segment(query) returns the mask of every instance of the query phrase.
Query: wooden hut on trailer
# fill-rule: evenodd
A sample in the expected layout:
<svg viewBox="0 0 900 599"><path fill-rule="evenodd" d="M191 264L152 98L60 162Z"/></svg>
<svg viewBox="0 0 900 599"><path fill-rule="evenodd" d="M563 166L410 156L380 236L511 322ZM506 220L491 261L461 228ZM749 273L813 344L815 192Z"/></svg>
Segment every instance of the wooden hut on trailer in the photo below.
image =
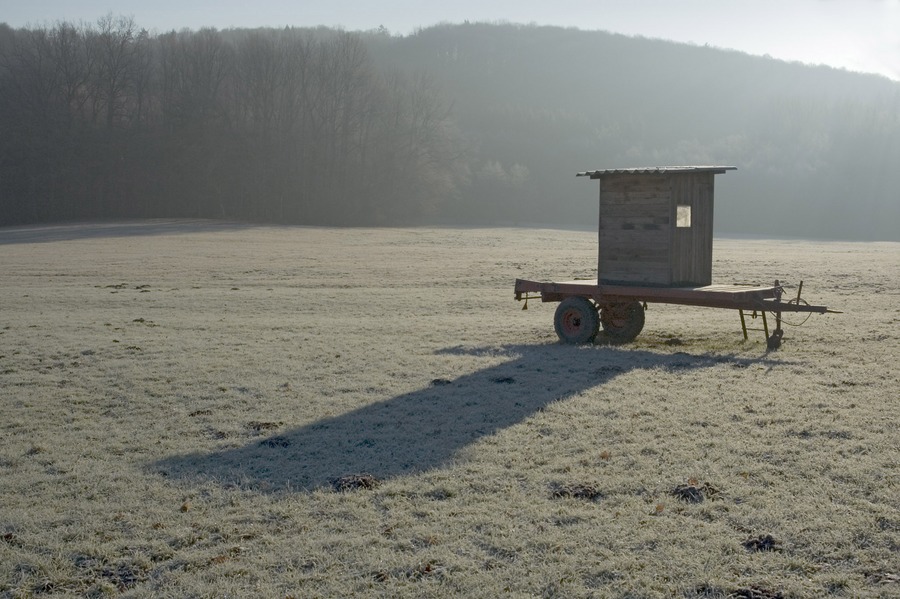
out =
<svg viewBox="0 0 900 599"><path fill-rule="evenodd" d="M675 166L642 168L597 170L577 173L599 181L599 241L598 282L609 284L691 287L710 285L712 276L713 207L714 199L714 176L736 168L731 166Z"/></svg>

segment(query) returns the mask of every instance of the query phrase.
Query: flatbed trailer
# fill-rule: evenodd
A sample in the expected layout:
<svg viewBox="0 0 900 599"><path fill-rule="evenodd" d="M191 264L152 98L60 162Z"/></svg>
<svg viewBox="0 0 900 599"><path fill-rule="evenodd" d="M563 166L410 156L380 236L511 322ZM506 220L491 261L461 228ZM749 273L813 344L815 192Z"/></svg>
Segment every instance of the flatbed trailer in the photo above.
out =
<svg viewBox="0 0 900 599"><path fill-rule="evenodd" d="M796 296L786 300L784 289L777 279L772 286L726 285L710 285L698 287L667 287L608 284L594 280L580 280L561 282L541 282L517 279L515 283L515 300L526 301L522 309L527 309L528 299L539 299L543 302L560 302L554 317L554 327L561 341L568 343L586 343L592 341L602 328L607 337L614 341L624 342L633 340L643 329L647 304L658 303L729 309L739 311L744 340L748 339L747 314L754 318L761 315L768 348L775 349L780 346L783 337L782 316L783 312L806 313L839 313L824 306L811 305L801 297L803 282L799 286ZM769 333L767 313L774 314L776 320L775 329Z"/></svg>

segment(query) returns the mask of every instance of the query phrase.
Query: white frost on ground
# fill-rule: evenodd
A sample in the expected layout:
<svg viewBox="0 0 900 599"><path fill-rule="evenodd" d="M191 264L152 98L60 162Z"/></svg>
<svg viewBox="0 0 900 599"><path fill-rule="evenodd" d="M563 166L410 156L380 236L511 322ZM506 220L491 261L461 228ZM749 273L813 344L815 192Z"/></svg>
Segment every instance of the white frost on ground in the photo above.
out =
<svg viewBox="0 0 900 599"><path fill-rule="evenodd" d="M900 596L900 354L900 244L716 239L713 282L804 285L804 297L846 313L813 317L801 328L786 327L783 348L768 353L761 332L742 342L738 315L732 311L651 304L642 336L627 346L568 347L555 342L552 305L530 302L526 312L511 297L514 278L569 280L594 275L597 248L594 233L532 229L336 229L158 221L0 230L0 597L128 592L129 596L511 596L789 597ZM339 477L366 473L378 480L375 486L335 493L330 483Z"/></svg>

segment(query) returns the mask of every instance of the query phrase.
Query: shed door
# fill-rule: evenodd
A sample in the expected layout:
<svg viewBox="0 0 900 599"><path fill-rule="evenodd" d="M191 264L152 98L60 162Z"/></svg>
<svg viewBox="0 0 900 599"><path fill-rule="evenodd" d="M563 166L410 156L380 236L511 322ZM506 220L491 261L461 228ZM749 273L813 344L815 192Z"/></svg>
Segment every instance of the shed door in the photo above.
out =
<svg viewBox="0 0 900 599"><path fill-rule="evenodd" d="M672 284L683 286L701 286L711 284L712 275L712 239L713 217L714 173L688 173L672 176L672 222L676 225L673 229L672 242Z"/></svg>

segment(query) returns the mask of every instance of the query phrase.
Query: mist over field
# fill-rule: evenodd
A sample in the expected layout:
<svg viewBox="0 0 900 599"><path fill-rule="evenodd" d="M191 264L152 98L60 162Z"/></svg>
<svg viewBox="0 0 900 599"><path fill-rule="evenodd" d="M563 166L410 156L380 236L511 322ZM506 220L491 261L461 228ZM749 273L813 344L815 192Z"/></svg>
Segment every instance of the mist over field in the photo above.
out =
<svg viewBox="0 0 900 599"><path fill-rule="evenodd" d="M719 284L784 282L790 296L804 280L803 297L844 313L813 316L803 325L791 314L780 350L769 351L759 330L743 341L737 311L651 304L643 331L632 344L561 345L553 332L553 305L531 300L527 312L512 298L515 277L565 280L596 276L596 232L503 228L326 228L169 220L0 228L0 597L114 596L419 597L473 596L754 598L895 597L900 593L900 408L896 402L900 379L900 244L716 239L712 279Z"/></svg>
<svg viewBox="0 0 900 599"><path fill-rule="evenodd" d="M817 239L900 240L900 83L882 77L757 57L722 49L593 31L531 25L468 23L427 27L401 37L382 29L351 33L327 28L248 29L148 32L130 18L109 15L92 24L64 23L16 30L0 23L0 225L111 218L198 217L289 224L376 226L422 224L585 226L596 221L595 187L573 177L580 170L623 167L715 164L739 167L719 182L716 232Z"/></svg>

